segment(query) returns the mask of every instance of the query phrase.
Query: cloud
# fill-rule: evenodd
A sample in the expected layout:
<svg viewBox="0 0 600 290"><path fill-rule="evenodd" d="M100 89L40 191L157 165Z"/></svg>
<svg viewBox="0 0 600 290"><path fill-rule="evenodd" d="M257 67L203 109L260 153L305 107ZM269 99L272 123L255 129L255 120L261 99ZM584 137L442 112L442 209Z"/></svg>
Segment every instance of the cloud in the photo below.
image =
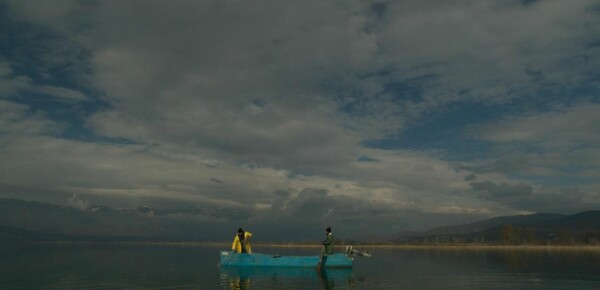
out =
<svg viewBox="0 0 600 290"><path fill-rule="evenodd" d="M16 95L21 90L30 86L32 80L26 76L16 75L8 62L0 60L0 97L5 98Z"/></svg>
<svg viewBox="0 0 600 290"><path fill-rule="evenodd" d="M444 223L467 221L500 213L511 213L510 209L556 209L557 204L551 201L565 198L566 192L556 192L543 199L543 203L535 201L540 197L517 196L518 190L529 186L512 186L483 180L509 181L501 176L494 178L494 173L480 173L473 179L472 171L462 169L442 160L434 153L364 149L346 167L324 170L325 175L293 175L290 171L245 165L214 158L212 152L199 150L186 152L164 145L89 143L37 135L48 132L44 129L30 134L15 134L0 151L5 166L0 170L5 173L0 181L4 188L26 188L30 197L52 190L68 195L77 194L92 200L135 201L142 201L146 204L188 204L222 207L254 212L245 222L259 228L270 218L282 222L299 233L304 225L328 222L344 229L347 233L364 234L372 230L384 232L386 227L396 230L419 229ZM9 127L17 128L30 121L26 114L26 106L5 102L12 112L21 112L6 120ZM469 189L486 194L485 198L468 196ZM370 156L370 162L364 162L360 156ZM574 209L584 208L580 204L571 203Z"/></svg>
<svg viewBox="0 0 600 290"><path fill-rule="evenodd" d="M453 103L472 102L490 105L540 97L547 99L560 98L555 90L575 85L590 79L597 71L597 65L599 61L597 49L589 47L598 37L588 37L598 31L598 21L594 10L595 4L587 1L540 1L527 6L518 1L464 1L451 3L443 1L403 1L384 4L385 10L373 30L377 37L378 55L387 64L385 74L374 74L382 84L388 84L389 90L379 88L382 93L398 94L393 88L412 88L413 94L399 103L402 113L419 118L429 112L446 108ZM582 25L583 21L594 25Z"/></svg>
<svg viewBox="0 0 600 290"><path fill-rule="evenodd" d="M34 80L30 76L19 75L15 74L9 63L0 60L0 98L8 100L18 100L23 103L27 97L25 95L32 93L51 97L56 100L60 100L70 102L78 102L91 100L84 94L75 90L59 86L35 84Z"/></svg>
<svg viewBox="0 0 600 290"><path fill-rule="evenodd" d="M341 141L324 144L315 143L314 147L346 148L341 152L350 152L365 139L397 134L408 123L421 119L424 115L460 102L503 103L537 94L541 89L582 82L573 76L591 75L598 60L593 49L588 48L588 35L593 35L595 25L581 26L582 21L597 23L590 1L545 1L524 5L519 2L479 2L467 1L459 3L406 1L389 3L348 2L342 6L319 2L308 2L300 8L292 3L265 2L260 5L180 2L169 4L167 14L161 2L145 2L145 13L132 13L139 8L134 1L113 5L95 4L93 8L66 0L42 17L40 6L12 3L13 10L25 19L54 27L90 52L94 73L92 82L103 91L114 106L111 111L98 113L91 124L102 134L122 138L181 144L193 136L205 141L199 146L210 146L229 154L256 151L243 159L256 159L268 165L287 166L298 163L296 159L286 162L280 160L308 144L297 142L322 140L325 133ZM265 153L247 147L256 144L261 148L272 143L280 157L264 158ZM79 32L96 36L90 37L63 28L86 18L87 29ZM301 157L327 158L318 150L310 150ZM342 166L348 159L334 158L330 161ZM285 143L291 135L305 138ZM324 125L326 130L309 132ZM318 163L307 167L313 169L324 164ZM78 11L83 17L75 17L73 11ZM233 132L224 137L221 132Z"/></svg>
<svg viewBox="0 0 600 290"><path fill-rule="evenodd" d="M66 19L70 19L73 15L71 14L81 6L78 0L60 0L55 2L54 5L46 5L45 1L36 0L25 2L16 0L7 0L6 2L9 6L12 12L25 20L32 23L46 25L52 25L53 28L58 28L60 24L64 24Z"/></svg>
<svg viewBox="0 0 600 290"><path fill-rule="evenodd" d="M0 136L4 137L0 141L10 141L7 136L35 135L54 134L61 131L63 126L59 123L48 120L42 113L34 114L28 114L28 106L0 99Z"/></svg>
<svg viewBox="0 0 600 290"><path fill-rule="evenodd" d="M482 198L487 198L491 199L495 201L503 201L516 198L526 197L530 196L534 192L531 186L524 184L508 185L510 184L496 184L489 181L483 182L474 182L470 184L474 191L481 192L485 194Z"/></svg>
<svg viewBox="0 0 600 290"><path fill-rule="evenodd" d="M470 127L467 131L473 137L491 142L490 157L477 166L464 168L481 173L500 173L512 175L510 179L496 180L477 177L470 185L474 191L479 193L481 198L500 202L515 208L533 211L562 212L590 209L598 206L597 193L593 188L598 182L596 177L600 171L599 149L600 145L599 133L597 124L600 123L597 112L600 108L599 104L586 102L563 107L550 111L532 112Z"/></svg>
<svg viewBox="0 0 600 290"><path fill-rule="evenodd" d="M472 134L484 140L501 143L518 142L522 142L538 144L548 147L559 146L567 146L596 145L600 144L600 128L596 125L600 123L600 116L598 112L600 109L600 104L592 103L585 103L548 112L540 112L526 116L516 117L471 128Z"/></svg>
<svg viewBox="0 0 600 290"><path fill-rule="evenodd" d="M242 113L228 114L217 111L207 111L205 115L200 112L191 112L184 114L173 112L156 120L138 120L127 114L101 113L94 115L90 120L90 125L101 133L111 136L133 140L139 142L165 144L186 148L206 148L222 158L233 157L242 162L270 166L277 168L287 168L299 170L310 170L339 166L351 160L353 152L358 145L358 139L344 130L316 117L302 116L284 116L288 112L292 112L292 108L274 108L268 107L262 115L252 116Z"/></svg>
<svg viewBox="0 0 600 290"><path fill-rule="evenodd" d="M75 193L91 201L123 202L141 200L158 204L189 204L221 207L252 213L248 221L258 225L271 219L300 227L330 222L360 232L410 229L525 210L555 210L565 201L574 205L562 209L584 209L584 201L598 205L593 193L598 175L598 108L592 93L596 87L600 60L597 43L599 21L592 1L497 1L305 2L301 5L292 2L152 1L91 2L60 1L49 7L42 2L6 1L11 23L29 33L14 33L14 50L7 61L0 61L0 125L1 185L10 192L25 192L37 198L54 194L62 201ZM445 111L466 104L475 108L502 108L494 113L474 119L466 137L487 144L480 160L457 160L447 148L410 150L365 145L387 138L404 140L407 128L433 121ZM77 103L66 110L85 119L82 125L36 109L24 91L45 95L56 101ZM90 131L86 140L71 139L64 129L70 125ZM100 96L107 106L93 107L91 95ZM450 128L447 137L461 128ZM581 173L585 181L573 179Z"/></svg>
<svg viewBox="0 0 600 290"><path fill-rule="evenodd" d="M136 10L137 6L126 3L117 9L111 6L104 6L98 11L111 21L94 23L94 31L108 40L92 45L96 84L104 90L114 105L114 109L93 115L89 124L100 134L143 142L199 147L203 147L248 163L307 171L345 165L361 141L360 135L342 125L342 120L336 117L337 105L330 95L323 95L322 87L332 75L344 74L355 65L365 65L374 47L369 46L369 37L362 29L363 18L355 14L354 4L340 10L322 2L307 6L299 15L291 4L258 5L217 5L206 3L196 7L191 3L179 2L169 6L173 14L163 14L164 8L158 2L147 6L146 13L133 22L125 11ZM125 21L130 28L126 33L119 28ZM183 40L184 35L194 32L195 37ZM324 43L314 52L313 43ZM168 43L185 43L175 48ZM220 16L214 17L220 13L231 20L226 21ZM160 39L152 33L160 33Z"/></svg>
<svg viewBox="0 0 600 290"><path fill-rule="evenodd" d="M300 7L292 3L264 2L259 5L185 2L169 3L167 14L161 2L145 2L145 13L131 14L139 8L136 2L125 2L118 5L84 5L75 1L64 1L45 12L41 5L11 1L11 8L16 14L29 21L50 26L64 33L77 33L66 28L85 19L88 29L79 32L98 34L95 38L82 36L74 38L92 51L97 71L96 78L102 87L118 98L148 97L148 92L160 92L166 89L165 84L197 85L208 90L208 94L277 95L283 90L288 94L295 92L310 97L315 91L322 92L323 87L346 93L343 102L357 104L366 115L355 119L388 118L387 122L380 120L376 124L390 126L398 120L396 114L414 114L414 110L425 111L464 99L488 102L502 102L522 96L519 92L534 93L543 85L569 84L592 71L599 60L589 35L594 35L598 21L594 14L594 3L587 1L573 1L569 3L553 0L524 5L519 1L466 1L450 3L443 1L414 1L369 3L348 1L343 5L310 1ZM396 101L389 89L400 86L409 87L415 83L417 95ZM122 63L128 70L118 70Z"/></svg>
<svg viewBox="0 0 600 290"><path fill-rule="evenodd" d="M541 176L574 176L585 170L599 170L600 160L596 157L600 152L600 132L597 125L600 121L597 112L600 108L597 103L583 103L553 111L532 113L524 116L518 116L471 127L467 130L471 136L491 142L495 145L494 149L496 158L489 168L501 172L518 172Z"/></svg>
<svg viewBox="0 0 600 290"><path fill-rule="evenodd" d="M116 206L140 204L162 207L169 205L173 207L191 206L222 208L250 213L244 222L259 228L266 224L276 227L269 220L283 222L300 233L303 225L320 223L322 219L346 230L348 235L361 235L373 230L384 232L388 226L393 230L415 229L436 225L436 215L457 215L447 221L468 220L488 214L476 200L465 201L463 197L448 198L442 193L469 187L464 181L464 173L455 171L450 165L423 154L400 152L393 154L384 151L370 150L363 153L380 161L364 162L355 159L347 169L331 170L335 178L321 175L294 175L289 171L263 167L250 166L213 158L209 151L182 152L167 146L81 142L45 135L48 131L43 130L29 134L15 134L10 138L3 138L4 145L0 149L2 159L0 185L6 194L17 192L20 198L49 200L61 204L69 198L72 204L84 199L90 204L106 204ZM19 127L21 122L29 122L25 106L20 105L21 114L10 120L9 127ZM470 210L458 212L441 211L438 206L452 204L472 205ZM430 177L423 182L410 179L421 179L426 175ZM413 214L421 218L412 219ZM373 224L381 225L374 229ZM388 172L378 177L381 172Z"/></svg>
<svg viewBox="0 0 600 290"><path fill-rule="evenodd" d="M537 93L541 85L573 82L571 76L588 75L593 66L572 66L565 71L563 63L581 52L595 60L593 51L581 49L591 28L580 27L578 19L595 20L588 12L589 2L581 1L568 5L560 1L548 1L529 5L474 2L470 5L424 4L409 2L385 4L381 15L374 15L369 6L353 5L334 9L326 4L306 5L291 17L284 18L293 8L287 4L269 5L260 10L255 7L212 6L208 4L197 10L187 2L170 6L172 14L163 15L161 5L152 5L126 32L117 29L130 22L127 11L136 7L125 4L119 8L105 7L98 12L114 21L95 23L94 28L108 40L92 46L96 81L117 104L113 111L98 113L91 123L100 133L139 141L185 143L213 148L243 160L284 168L299 166L304 170L347 165L349 159L343 155L352 154L363 140L397 132L409 121L457 102L503 103ZM180 47L174 48L169 43L181 43L180 37L189 31L194 26L195 39L186 40ZM238 16L225 24L220 14ZM322 44L313 54L312 42ZM543 71L541 82L533 71ZM277 28L261 29L273 23L278 23ZM414 93L403 95L402 89L412 89ZM218 34L206 27L219 27ZM178 15L179 21L173 21L169 15ZM207 13L206 17L198 17L197 13ZM562 71L557 77L548 76Z"/></svg>
<svg viewBox="0 0 600 290"><path fill-rule="evenodd" d="M470 184L474 191L480 194L479 198L490 200L504 204L516 209L520 209L531 212L549 212L566 213L575 212L593 209L598 205L596 200L592 205L588 202L594 199L595 194L591 192L586 192L576 188L556 188L540 186L536 188L524 183L512 184L486 181L484 182L474 182Z"/></svg>
<svg viewBox="0 0 600 290"><path fill-rule="evenodd" d="M454 207L437 208L433 211L423 211L417 208L399 208L395 205L383 201L371 200L344 195L336 195L326 190L314 188L306 188L294 196L279 197L278 206L274 206L267 210L260 212L246 222L250 227L255 229L259 232L269 233L274 231L278 233L274 238L278 240L301 239L318 239L325 228L331 226L337 238L342 240L368 237L375 238L386 236L392 236L395 232L428 228L440 224L440 220L444 220L443 224L458 223L490 215L485 209L473 209Z"/></svg>
<svg viewBox="0 0 600 290"><path fill-rule="evenodd" d="M81 199L78 195L74 194L68 200L68 204L69 206L82 211L88 210L90 207L90 206L87 200Z"/></svg>
<svg viewBox="0 0 600 290"><path fill-rule="evenodd" d="M0 61L0 76L3 77L9 76L13 74L12 70L7 62L3 61Z"/></svg>
<svg viewBox="0 0 600 290"><path fill-rule="evenodd" d="M45 85L39 85L41 86L36 86L32 88L34 92L45 95L58 99L72 102L85 101L90 99L84 94L80 92L70 89L61 87Z"/></svg>

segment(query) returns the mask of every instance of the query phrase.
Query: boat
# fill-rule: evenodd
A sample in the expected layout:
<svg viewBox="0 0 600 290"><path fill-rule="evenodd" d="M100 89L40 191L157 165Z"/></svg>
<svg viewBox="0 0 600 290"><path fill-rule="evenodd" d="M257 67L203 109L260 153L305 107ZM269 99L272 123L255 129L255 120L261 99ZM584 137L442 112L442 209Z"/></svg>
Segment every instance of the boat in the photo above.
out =
<svg viewBox="0 0 600 290"><path fill-rule="evenodd" d="M353 258L344 253L338 253L325 256L321 264L319 255L311 256L295 256L275 255L256 253L249 254L245 253L238 253L230 251L221 251L220 256L220 263L221 267L226 267L230 266L237 267L311 267L332 268L351 268L352 266Z"/></svg>
<svg viewBox="0 0 600 290"><path fill-rule="evenodd" d="M220 280L222 285L226 288L238 290L241 289L284 289L288 287L290 283L295 283L302 280L303 289L313 288L317 282L326 287L319 287L319 288L330 289L334 289L334 285L339 287L345 285L347 289L352 289L354 283L353 268L324 268L319 271L313 268L305 267L220 267Z"/></svg>
<svg viewBox="0 0 600 290"><path fill-rule="evenodd" d="M324 277L339 280L346 280L352 277L354 271L350 268L342 268L322 269L322 271L315 271L315 269L307 267L220 267L220 276L225 279L238 280L245 280L251 278L270 278L274 276L288 278L301 278L307 280L314 280Z"/></svg>

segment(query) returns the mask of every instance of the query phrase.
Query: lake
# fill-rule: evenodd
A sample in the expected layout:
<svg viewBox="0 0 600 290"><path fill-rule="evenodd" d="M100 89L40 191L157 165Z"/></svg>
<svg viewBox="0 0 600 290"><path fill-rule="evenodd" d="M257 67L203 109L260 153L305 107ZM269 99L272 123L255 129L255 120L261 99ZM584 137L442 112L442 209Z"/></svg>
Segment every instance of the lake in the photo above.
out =
<svg viewBox="0 0 600 290"><path fill-rule="evenodd" d="M600 289L600 251L544 250L472 250L440 249L387 249L362 247L374 253L372 258L355 258L353 269L333 269L319 272L314 269L272 269L268 268L222 269L218 267L219 248L204 246L174 246L87 244L0 244L0 289L7 289L414 289L462 289ZM319 248L271 248L254 246L255 252L287 255L291 254L304 255L318 254Z"/></svg>

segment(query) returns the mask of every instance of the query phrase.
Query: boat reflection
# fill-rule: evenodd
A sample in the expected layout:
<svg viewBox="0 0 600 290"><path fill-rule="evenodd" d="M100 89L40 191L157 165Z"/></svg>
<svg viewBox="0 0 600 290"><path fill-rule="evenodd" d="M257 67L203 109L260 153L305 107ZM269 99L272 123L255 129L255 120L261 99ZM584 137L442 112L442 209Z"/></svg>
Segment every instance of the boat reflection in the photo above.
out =
<svg viewBox="0 0 600 290"><path fill-rule="evenodd" d="M354 284L354 279L352 269L324 269L318 270L314 268L267 267L221 267L220 272L221 285L225 288L234 290L255 289L291 288L306 289L314 288L317 289L335 289L335 285L344 285L344 289Z"/></svg>

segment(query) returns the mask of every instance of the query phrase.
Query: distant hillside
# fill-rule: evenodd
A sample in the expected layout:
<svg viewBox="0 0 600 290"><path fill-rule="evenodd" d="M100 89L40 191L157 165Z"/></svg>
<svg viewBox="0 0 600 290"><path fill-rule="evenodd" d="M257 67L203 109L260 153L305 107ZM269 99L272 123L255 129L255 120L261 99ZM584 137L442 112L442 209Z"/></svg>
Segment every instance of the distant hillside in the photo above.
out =
<svg viewBox="0 0 600 290"><path fill-rule="evenodd" d="M133 209L117 209L99 206L91 206L81 209L65 206L11 199L0 199L0 240L159 240L206 241L213 240L223 234L210 230L206 226L206 221L210 221L212 225L230 221L246 218L243 212L235 212L225 209L214 209L192 208L161 210L154 209L147 207L140 207ZM228 231L226 237L231 236Z"/></svg>
<svg viewBox="0 0 600 290"><path fill-rule="evenodd" d="M558 229L567 229L571 231L576 232L596 231L600 229L600 210L596 210L594 211L587 211L568 216L563 217L559 219L552 221L542 221L535 224L535 227L538 229L548 231L554 231Z"/></svg>
<svg viewBox="0 0 600 290"><path fill-rule="evenodd" d="M416 233L410 235L402 234L397 238L393 239L393 242L410 243L512 243L600 243L600 210L598 211L587 211L572 215L565 215L545 213L540 213L529 215L504 216L462 225L435 228L424 232Z"/></svg>
<svg viewBox="0 0 600 290"><path fill-rule="evenodd" d="M220 208L205 208L191 207L160 210L148 207L121 209L99 206L79 206L79 208L11 199L0 199L0 241L28 240L33 241L77 240L82 241L214 241L231 238L232 226L241 224L252 216L249 211ZM407 232L399 234L393 239L373 236L363 242L428 243L508 243L512 244L527 243L600 243L600 211L587 211L572 215L565 215L546 213L498 217L468 224L436 228L422 232Z"/></svg>
<svg viewBox="0 0 600 290"><path fill-rule="evenodd" d="M464 225L451 226L434 228L423 233L424 236L431 235L465 234L479 232L505 224L533 225L542 222L546 222L550 223L564 217L564 215L544 213L536 213L538 214L527 215L507 216L497 217Z"/></svg>

